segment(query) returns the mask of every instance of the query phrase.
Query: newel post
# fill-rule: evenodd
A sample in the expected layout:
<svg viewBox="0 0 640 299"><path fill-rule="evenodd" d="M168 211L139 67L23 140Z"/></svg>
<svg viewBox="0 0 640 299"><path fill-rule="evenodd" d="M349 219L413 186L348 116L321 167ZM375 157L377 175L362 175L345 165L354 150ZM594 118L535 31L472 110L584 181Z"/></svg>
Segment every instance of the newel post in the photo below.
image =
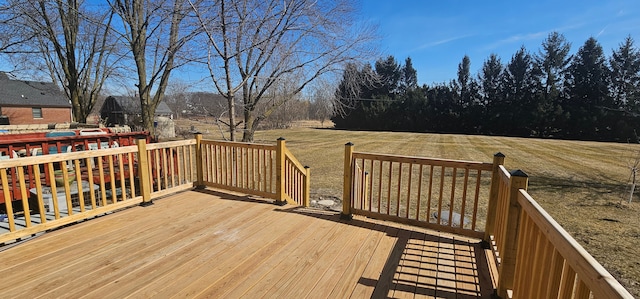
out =
<svg viewBox="0 0 640 299"><path fill-rule="evenodd" d="M511 172L509 195L509 204L508 213L506 221L506 230L504 238L504 248L499 252L502 256L499 270L498 295L502 298L507 298L507 290L513 289L516 261L519 225L520 223L521 207L518 201L519 190L522 189L526 190L528 183L528 175L521 170L516 170Z"/></svg>
<svg viewBox="0 0 640 299"><path fill-rule="evenodd" d="M305 170L304 192L303 206L305 207L309 207L310 205L310 167L308 166L304 166Z"/></svg>
<svg viewBox="0 0 640 299"><path fill-rule="evenodd" d="M285 156L286 142L285 138L281 137L277 139L276 158L276 204L281 206L286 205L285 194Z"/></svg>
<svg viewBox="0 0 640 299"><path fill-rule="evenodd" d="M152 204L151 193L152 187L153 189L149 171L149 164L147 151L146 146L146 139L137 139L136 142L138 149L137 157L138 163L138 177L140 185L140 191L143 199L142 206L147 206Z"/></svg>
<svg viewBox="0 0 640 299"><path fill-rule="evenodd" d="M498 205L500 178L499 166L504 165L505 155L499 152L494 155L492 166L492 172L490 189L486 222L484 240L487 246L490 246L490 236L494 234L495 226L496 213Z"/></svg>
<svg viewBox="0 0 640 299"><path fill-rule="evenodd" d="M352 215L350 210L352 191L352 164L354 147L354 143L348 142L350 143L345 144L344 166L343 189L343 195L342 199L343 207L342 212L340 217L343 219L352 219Z"/></svg>
<svg viewBox="0 0 640 299"><path fill-rule="evenodd" d="M196 180L197 178L196 184L196 188L200 189L204 188L203 162L202 147L202 135L201 133L197 133L195 134L196 146L195 145L196 153Z"/></svg>

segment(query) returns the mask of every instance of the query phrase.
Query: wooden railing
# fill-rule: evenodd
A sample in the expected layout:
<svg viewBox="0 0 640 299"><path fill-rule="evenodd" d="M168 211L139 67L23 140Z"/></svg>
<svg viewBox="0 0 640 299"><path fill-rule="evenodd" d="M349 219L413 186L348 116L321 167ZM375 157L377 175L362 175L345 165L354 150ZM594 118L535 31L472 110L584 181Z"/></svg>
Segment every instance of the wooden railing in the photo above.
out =
<svg viewBox="0 0 640 299"><path fill-rule="evenodd" d="M205 140L196 139L200 143L202 164L202 185L255 195L276 200L279 204L288 202L308 206L309 202L309 169L302 166L286 147L284 139L280 138L276 145L254 144L234 142Z"/></svg>
<svg viewBox="0 0 640 299"><path fill-rule="evenodd" d="M139 132L111 133L111 131L104 129L91 129L89 130L74 130L48 133L53 135L62 134L71 134L72 136L66 135L51 137L46 137L47 133L9 134L0 135L0 160L21 158L62 153L118 147L134 145L137 139L145 139L150 142L150 135L147 131ZM22 195L15 185L10 191L10 197L4 197L4 192L0 192L0 203L4 202L6 198L10 198L16 201L21 201ZM17 172L9 170L8 175L11 180L17 180ZM33 175L31 167L26 169L26 174L28 178ZM28 180L31 184L28 188L35 188L34 180Z"/></svg>
<svg viewBox="0 0 640 299"><path fill-rule="evenodd" d="M502 165L498 165L498 174L494 176L496 189L495 196L491 198L490 203L495 209L495 216L487 226L486 238L490 242L495 262L498 266L497 293L501 298L634 298L619 283L541 207L537 203L526 191L528 182L527 174L519 170L508 172Z"/></svg>
<svg viewBox="0 0 640 299"><path fill-rule="evenodd" d="M6 213L6 223L0 223L9 232L0 235L0 243L19 238L119 209L142 202L143 198L135 180L138 173L136 162L140 153L137 146L126 146L116 148L19 158L0 161L0 175L2 183L2 191L6 198L11 198L10 190L18 189L21 196L19 201L7 200L4 204L4 213ZM12 179L7 173L11 171L17 172L16 178Z"/></svg>
<svg viewBox="0 0 640 299"><path fill-rule="evenodd" d="M297 204L308 207L310 203L310 168L301 164L290 151L286 148L284 139L280 138L278 141L278 152L283 153L284 160L283 167L282 176L284 180L283 192L281 194L287 202L294 202Z"/></svg>
<svg viewBox="0 0 640 299"><path fill-rule="evenodd" d="M203 140L198 133L196 139L149 144L143 139L136 140L136 146L131 146L0 160L1 193L7 198L12 198L12 191L21 195L18 200L6 200L0 227L8 233L0 233L0 243L25 237L64 225L137 204L148 205L155 198L199 186L209 186L272 198L283 204L289 202L309 206L309 168L302 166L286 147L284 139L279 139L276 146Z"/></svg>
<svg viewBox="0 0 640 299"><path fill-rule="evenodd" d="M170 194L187 189L192 188L197 179L196 156L196 139L190 139L188 140L147 144L146 147L148 161L149 163L148 168L152 197L156 197Z"/></svg>
<svg viewBox="0 0 640 299"><path fill-rule="evenodd" d="M354 214L394 221L480 238L489 245L497 272L493 279L498 297L504 298L634 298L543 209L539 206L527 192L528 177L520 170L509 172L503 165L505 156L500 153L496 154L492 163L487 163L359 153L353 151L355 145L348 143L345 148L343 207L342 217L348 219ZM485 177L484 172L491 173L489 181ZM484 226L479 222L484 219Z"/></svg>
<svg viewBox="0 0 640 299"><path fill-rule="evenodd" d="M513 290L513 298L634 298L631 294L617 281L542 208L537 203L525 190L521 189L516 193L517 201L521 208L518 230L517 251Z"/></svg>
<svg viewBox="0 0 640 299"><path fill-rule="evenodd" d="M345 177L343 215L347 215L352 213L410 224L480 238L484 236L484 222L486 218L487 204L492 163L435 159L353 152L354 144L347 144L345 151Z"/></svg>

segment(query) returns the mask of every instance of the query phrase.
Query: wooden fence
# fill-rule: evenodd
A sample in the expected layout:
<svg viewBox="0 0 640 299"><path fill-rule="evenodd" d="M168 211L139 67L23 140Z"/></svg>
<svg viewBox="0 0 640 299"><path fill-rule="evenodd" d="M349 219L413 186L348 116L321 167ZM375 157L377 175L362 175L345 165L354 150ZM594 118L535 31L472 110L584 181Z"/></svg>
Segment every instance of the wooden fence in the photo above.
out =
<svg viewBox="0 0 640 299"><path fill-rule="evenodd" d="M302 166L286 147L284 139L279 138L276 145L254 144L224 141L198 140L201 145L202 153L202 163L198 163L203 166L201 184L207 186L245 193L273 199L280 203L295 203L305 206L309 206L309 168Z"/></svg>
<svg viewBox="0 0 640 299"><path fill-rule="evenodd" d="M0 220L0 230L8 231L0 235L0 243L21 238L78 221L137 204L150 204L152 199L199 186L205 185L233 191L238 191L274 199L279 203L294 203L309 206L309 168L302 166L286 147L284 139L279 139L277 145L263 145L203 140L198 133L195 139L149 144L143 139L138 139L135 146L129 146L0 160L1 193L7 198L12 198L12 192L20 194L19 200L7 200L4 206L6 222Z"/></svg>
<svg viewBox="0 0 640 299"><path fill-rule="evenodd" d="M509 172L503 165L505 156L499 153L495 155L492 163L447 160L354 152L354 144L348 143L345 147L343 204L342 218L351 218L351 214L358 214L373 218L385 219L483 239L489 246L491 257L498 270L493 279L499 298L633 298L618 282L539 206L526 191L528 180L527 175L519 170Z"/></svg>

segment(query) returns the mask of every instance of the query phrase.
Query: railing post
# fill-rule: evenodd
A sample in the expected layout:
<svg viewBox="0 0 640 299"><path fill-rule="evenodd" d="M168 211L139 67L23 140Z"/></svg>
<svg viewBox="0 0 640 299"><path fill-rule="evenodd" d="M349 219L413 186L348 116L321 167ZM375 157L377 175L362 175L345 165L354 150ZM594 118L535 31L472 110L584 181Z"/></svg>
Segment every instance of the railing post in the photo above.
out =
<svg viewBox="0 0 640 299"><path fill-rule="evenodd" d="M511 172L510 186L509 191L509 202L508 213L506 221L506 230L504 239L504 249L500 251L501 256L501 263L499 269L498 296L502 298L507 298L507 291L513 288L517 252L518 234L520 221L521 207L517 200L520 189L527 190L528 178L527 174L520 170L516 170Z"/></svg>
<svg viewBox="0 0 640 299"><path fill-rule="evenodd" d="M285 194L285 145L286 141L283 137L277 138L276 161L276 168L277 172L276 177L276 204L281 206L286 205Z"/></svg>
<svg viewBox="0 0 640 299"><path fill-rule="evenodd" d="M138 177L140 184L140 191L143 199L142 206L147 206L153 204L151 198L152 183L150 177L149 168L149 164L146 146L146 139L137 139L136 142L138 149L137 157L138 163Z"/></svg>
<svg viewBox="0 0 640 299"><path fill-rule="evenodd" d="M203 166L202 143L202 134L200 133L196 133L195 135L196 145L195 144L196 152L196 188L201 189L205 187L204 183Z"/></svg>
<svg viewBox="0 0 640 299"><path fill-rule="evenodd" d="M484 241L485 248L489 248L490 241L490 237L493 233L494 235L496 214L498 204L500 180L499 170L499 166L504 164L505 155L499 152L494 155L492 166L492 173L490 189L486 222L485 230Z"/></svg>
<svg viewBox="0 0 640 299"><path fill-rule="evenodd" d="M343 195L342 199L343 207L342 212L340 217L343 219L352 219L352 215L350 209L351 202L352 186L352 160L354 144L350 142L345 145L344 166L343 189Z"/></svg>
<svg viewBox="0 0 640 299"><path fill-rule="evenodd" d="M305 174L304 191L303 206L305 207L309 207L310 205L310 167L308 166L304 166L305 170Z"/></svg>

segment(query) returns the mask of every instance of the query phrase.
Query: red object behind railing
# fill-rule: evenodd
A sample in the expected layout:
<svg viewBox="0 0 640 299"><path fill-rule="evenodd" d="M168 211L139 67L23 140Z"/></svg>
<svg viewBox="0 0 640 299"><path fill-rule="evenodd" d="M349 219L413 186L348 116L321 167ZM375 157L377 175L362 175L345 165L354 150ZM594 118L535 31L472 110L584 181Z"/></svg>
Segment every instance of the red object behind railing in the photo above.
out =
<svg viewBox="0 0 640 299"><path fill-rule="evenodd" d="M99 128L94 129L86 129L46 132L14 134L4 134L0 135L0 159L5 159L22 158L41 155L116 147L123 146L135 145L137 139L145 139L149 144L152 140L149 131L116 133L107 128ZM25 173L29 184L29 188L33 188L35 185L33 170L33 166L28 166ZM22 196L14 183L10 193L13 201L21 200ZM17 178L15 169L9 169L9 180L14 182ZM6 201L3 192L0 192L0 205Z"/></svg>

